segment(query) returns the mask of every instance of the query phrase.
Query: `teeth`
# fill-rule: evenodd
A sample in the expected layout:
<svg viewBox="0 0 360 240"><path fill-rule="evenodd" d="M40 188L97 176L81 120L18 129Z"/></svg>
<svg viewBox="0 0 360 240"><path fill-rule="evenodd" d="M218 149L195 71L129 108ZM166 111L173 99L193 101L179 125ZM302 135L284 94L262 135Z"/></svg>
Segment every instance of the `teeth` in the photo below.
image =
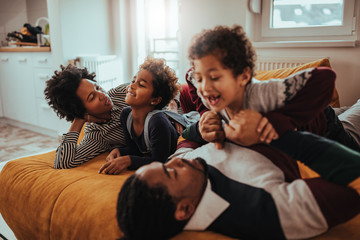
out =
<svg viewBox="0 0 360 240"><path fill-rule="evenodd" d="M215 97L216 96L210 96L212 97L208 97L209 103L212 105L216 104L218 102L219 96Z"/></svg>

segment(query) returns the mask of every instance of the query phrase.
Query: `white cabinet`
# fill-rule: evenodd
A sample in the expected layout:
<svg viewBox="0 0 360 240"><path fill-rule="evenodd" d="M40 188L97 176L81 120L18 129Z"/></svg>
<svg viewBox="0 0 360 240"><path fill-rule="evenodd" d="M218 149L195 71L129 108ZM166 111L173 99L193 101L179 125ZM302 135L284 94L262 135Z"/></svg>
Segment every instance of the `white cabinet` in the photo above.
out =
<svg viewBox="0 0 360 240"><path fill-rule="evenodd" d="M32 74L31 53L9 53L7 54L1 54L1 92L3 104L4 116L8 118L31 124L36 124L37 122L36 110L35 93L35 89L33 85Z"/></svg>
<svg viewBox="0 0 360 240"><path fill-rule="evenodd" d="M57 130L59 134L67 132L71 124L64 119L60 120L59 118L53 110L47 103L45 99L44 90L46 86L46 81L51 78L57 68L53 67L50 53L41 53L33 55L33 77L35 89L36 103L37 109L38 125L45 128Z"/></svg>
<svg viewBox="0 0 360 240"><path fill-rule="evenodd" d="M60 120L52 109L48 105L45 99L44 91L45 87L45 82L53 75L55 68L52 63L51 52L19 52L6 53L0 52L0 91L3 108L3 116L10 119L36 126L33 130L49 134L49 130L55 133L50 135L58 135L68 131L70 124L65 119ZM46 131L41 131L43 129Z"/></svg>

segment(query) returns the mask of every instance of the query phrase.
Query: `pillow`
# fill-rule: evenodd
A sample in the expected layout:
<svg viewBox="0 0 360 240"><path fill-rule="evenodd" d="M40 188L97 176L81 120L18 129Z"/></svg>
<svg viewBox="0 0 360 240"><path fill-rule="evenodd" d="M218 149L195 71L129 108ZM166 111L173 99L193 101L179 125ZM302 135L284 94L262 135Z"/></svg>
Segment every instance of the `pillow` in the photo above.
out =
<svg viewBox="0 0 360 240"><path fill-rule="evenodd" d="M255 78L259 80L267 80L273 78L284 78L292 74L297 72L308 68L319 67L331 67L328 57L311 62L307 63L294 67L287 68L283 68L271 70L256 71ZM337 91L334 87L334 91L330 105L333 107L340 107L340 105L339 96Z"/></svg>

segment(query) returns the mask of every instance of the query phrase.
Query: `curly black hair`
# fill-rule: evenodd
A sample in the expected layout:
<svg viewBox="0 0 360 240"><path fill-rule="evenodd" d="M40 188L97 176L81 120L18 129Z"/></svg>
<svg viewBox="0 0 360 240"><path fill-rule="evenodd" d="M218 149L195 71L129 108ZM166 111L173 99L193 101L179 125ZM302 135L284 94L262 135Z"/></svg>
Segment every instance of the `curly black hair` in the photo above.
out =
<svg viewBox="0 0 360 240"><path fill-rule="evenodd" d="M153 84L154 90L152 96L155 97L161 97L162 101L156 105L155 109L161 109L167 105L178 93L180 89L180 85L177 83L178 79L174 70L167 66L165 60L156 58L147 57L144 62L144 63L139 66L139 71L146 70L150 72L154 77Z"/></svg>
<svg viewBox="0 0 360 240"><path fill-rule="evenodd" d="M194 60L199 59L207 55L212 54L216 56L225 68L231 69L235 77L242 73L246 67L249 67L251 72L251 76L253 76L254 72L256 57L256 53L251 42L247 37L242 27L238 25L234 25L233 27L221 26L217 26L213 29L208 30L204 30L193 38L191 45L188 52L188 57L193 65Z"/></svg>
<svg viewBox="0 0 360 240"><path fill-rule="evenodd" d="M76 67L72 65L65 66L61 65L61 71L55 71L51 79L46 81L46 87L44 91L46 100L60 118L66 118L67 121L72 121L76 118L83 118L86 110L80 98L76 94L76 92L82 79L87 79L96 82L94 79L96 75L93 73L89 73L86 68L82 69Z"/></svg>
<svg viewBox="0 0 360 240"><path fill-rule="evenodd" d="M181 221L177 221L174 216L176 208L175 200L170 196L166 187L161 185L150 187L145 181L140 179L137 174L133 174L125 181L118 196L117 209L117 220L119 226L124 235L120 240L136 240L151 239L164 240L172 237L181 232L188 220Z"/></svg>

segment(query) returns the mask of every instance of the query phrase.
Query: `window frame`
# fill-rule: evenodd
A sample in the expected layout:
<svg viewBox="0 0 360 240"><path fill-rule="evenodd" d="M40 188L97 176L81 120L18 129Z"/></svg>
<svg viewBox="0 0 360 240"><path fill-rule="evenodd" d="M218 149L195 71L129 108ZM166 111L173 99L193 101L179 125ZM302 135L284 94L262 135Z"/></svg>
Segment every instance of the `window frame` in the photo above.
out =
<svg viewBox="0 0 360 240"><path fill-rule="evenodd" d="M328 39L325 37L330 37L340 39L348 38L355 35L355 28L354 24L356 20L355 14L355 0L344 0L343 26L323 26L321 27L317 26L313 27L293 28L284 28L274 29L270 28L271 19L272 5L273 1L263 0L262 3L262 9L260 25L261 30L260 35L262 39L271 38L277 38L277 39L285 37L291 38L292 37L311 38L315 38L318 40L319 36L321 38Z"/></svg>

